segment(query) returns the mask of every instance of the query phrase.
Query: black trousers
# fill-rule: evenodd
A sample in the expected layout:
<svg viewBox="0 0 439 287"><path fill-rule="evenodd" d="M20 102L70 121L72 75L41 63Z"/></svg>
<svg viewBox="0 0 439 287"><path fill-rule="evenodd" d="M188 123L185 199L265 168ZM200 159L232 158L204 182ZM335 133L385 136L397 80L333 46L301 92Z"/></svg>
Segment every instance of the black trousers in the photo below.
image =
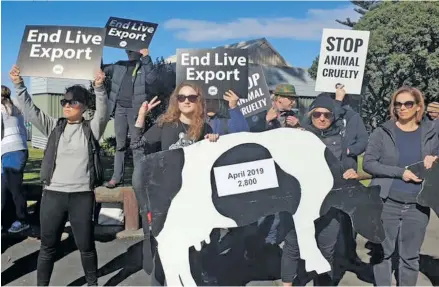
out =
<svg viewBox="0 0 439 287"><path fill-rule="evenodd" d="M81 255L81 260L88 286L97 286L97 256L94 239L94 232L93 213L95 202L95 196L93 192L78 192L72 193L44 190L41 202L40 214L41 234L41 245L37 265L37 286L48 286L49 284L54 265L57 247L59 246L62 233L68 218L69 219L73 233L74 238Z"/></svg>

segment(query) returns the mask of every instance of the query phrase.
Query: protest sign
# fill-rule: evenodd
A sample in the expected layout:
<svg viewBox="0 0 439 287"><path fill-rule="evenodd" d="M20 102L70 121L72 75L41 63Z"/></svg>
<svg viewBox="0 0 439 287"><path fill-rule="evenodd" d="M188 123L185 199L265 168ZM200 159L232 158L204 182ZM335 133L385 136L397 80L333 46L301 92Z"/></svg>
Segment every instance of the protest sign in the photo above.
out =
<svg viewBox="0 0 439 287"><path fill-rule="evenodd" d="M267 110L271 107L271 100L269 91L263 71L261 66L257 65L249 65L248 90L248 95L247 99L239 99L238 105L243 115L247 118L255 115Z"/></svg>
<svg viewBox="0 0 439 287"><path fill-rule="evenodd" d="M354 229L363 236L375 243L380 243L386 238L381 221L383 203L379 196L380 188L376 186L366 187L357 181L344 181L340 168L340 163L315 134L295 129L275 129L259 133L240 132L223 136L214 145L207 139L192 145L177 149L150 154L141 161L133 176L138 179L139 192L142 198L148 198L151 208L150 218L152 235L157 239L159 253L168 286L205 285L192 276L188 250L195 247L191 252L201 251L203 239L209 244L211 231L216 228L240 228L256 222L262 217L284 211L289 213L289 218L293 217L301 256L305 261L306 272L315 271L320 274L332 270L329 264L320 251L314 222L333 208L339 209L349 215L352 220ZM244 273L242 269L235 269L226 276L240 277ZM218 253L209 253L209 262L223 256ZM220 277L218 286L226 286ZM195 270L200 270L206 266L197 266ZM230 246L235 246L234 242L229 242ZM173 175L170 181L169 174Z"/></svg>
<svg viewBox="0 0 439 287"><path fill-rule="evenodd" d="M156 30L157 30L158 24L146 22L127 19L118 18L114 17L110 17L106 25L107 31L105 42L105 46L113 47L123 49L134 51L140 51L141 49L148 48Z"/></svg>
<svg viewBox="0 0 439 287"><path fill-rule="evenodd" d="M232 90L241 98L247 98L248 94L248 51L243 49L230 49L219 48L215 49L198 50L182 49L177 49L176 85L182 82L190 82L199 85L202 89L206 98L222 99L226 91Z"/></svg>
<svg viewBox="0 0 439 287"><path fill-rule="evenodd" d="M105 35L105 28L83 27L55 26L26 26L23 37L17 62L22 76L30 76L56 78L81 79L88 80L94 79L96 73L100 68Z"/></svg>
<svg viewBox="0 0 439 287"><path fill-rule="evenodd" d="M315 91L328 92L335 92L337 83L345 86L345 90L350 94L361 94L362 85L367 54L370 31L343 30L335 29L324 29L323 32L320 53L315 90Z"/></svg>

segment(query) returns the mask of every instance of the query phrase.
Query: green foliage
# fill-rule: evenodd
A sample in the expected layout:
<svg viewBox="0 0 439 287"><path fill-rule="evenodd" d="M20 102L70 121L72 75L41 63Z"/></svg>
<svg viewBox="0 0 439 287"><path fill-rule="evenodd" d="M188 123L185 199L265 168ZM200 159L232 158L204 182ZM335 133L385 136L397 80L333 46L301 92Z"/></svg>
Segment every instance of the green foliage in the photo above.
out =
<svg viewBox="0 0 439 287"><path fill-rule="evenodd" d="M439 93L439 2L411 2L385 1L374 4L353 27L354 30L371 31L363 85L363 93L362 116L368 130L371 131L389 118L388 108L391 94L404 85L416 87L424 93L427 102L438 99ZM318 56L308 71L311 77L316 78L318 65Z"/></svg>
<svg viewBox="0 0 439 287"><path fill-rule="evenodd" d="M108 137L104 139L103 140L100 144L101 149L105 156L114 156L114 155L116 151L116 138L114 137Z"/></svg>
<svg viewBox="0 0 439 287"><path fill-rule="evenodd" d="M369 11L375 9L378 5L382 3L381 1L349 1L356 6L353 10L363 16ZM349 27L352 28L358 22L353 21L349 18L346 18L346 20L336 20L336 22Z"/></svg>
<svg viewBox="0 0 439 287"><path fill-rule="evenodd" d="M369 130L374 129L388 118L387 110L392 93L402 86L407 85L419 88L424 94L428 103L439 96L439 4L435 2L385 2L376 9L368 13L354 26L354 30L364 30L371 31L364 81L364 103L362 109L362 115Z"/></svg>

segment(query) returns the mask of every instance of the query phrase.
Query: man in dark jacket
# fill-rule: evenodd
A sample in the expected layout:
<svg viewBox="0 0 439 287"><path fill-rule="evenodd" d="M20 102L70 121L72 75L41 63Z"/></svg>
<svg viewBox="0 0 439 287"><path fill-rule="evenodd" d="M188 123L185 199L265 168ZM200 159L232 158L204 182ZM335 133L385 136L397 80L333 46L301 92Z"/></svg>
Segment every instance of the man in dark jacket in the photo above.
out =
<svg viewBox="0 0 439 287"><path fill-rule="evenodd" d="M320 138L328 148L342 163L342 172L345 179L354 179L358 178L357 169L357 157L365 151L368 141L368 134L359 114L353 111L350 107L342 106L343 99L346 94L342 86L336 90L334 99L328 94L324 93L318 96L311 105L309 114L303 122L303 126ZM326 257L333 267L341 263L346 268L357 260L356 251L355 253L356 245L353 235L352 224L349 216L341 212L337 212L332 219L328 217L329 223L318 236L321 241ZM334 262L334 254L337 242L341 239L342 244L338 258L342 258L347 262ZM339 270L333 269L332 276L333 282L338 280L341 275L336 273ZM343 231L339 234L340 226Z"/></svg>
<svg viewBox="0 0 439 287"><path fill-rule="evenodd" d="M103 70L111 79L111 90L109 94L108 107L108 111L110 115L114 115L114 123L116 142L116 151L114 159L114 172L110 181L104 185L109 188L114 188L123 182L125 153L128 147L127 142L128 131L133 135L135 128L135 123L139 109L144 101L148 101L155 95L151 95L151 84L155 81L157 76L148 49L143 49L139 52L125 50L128 56L129 61L120 61L114 64L104 66ZM140 157L133 150L133 156L134 166L136 166L137 161Z"/></svg>

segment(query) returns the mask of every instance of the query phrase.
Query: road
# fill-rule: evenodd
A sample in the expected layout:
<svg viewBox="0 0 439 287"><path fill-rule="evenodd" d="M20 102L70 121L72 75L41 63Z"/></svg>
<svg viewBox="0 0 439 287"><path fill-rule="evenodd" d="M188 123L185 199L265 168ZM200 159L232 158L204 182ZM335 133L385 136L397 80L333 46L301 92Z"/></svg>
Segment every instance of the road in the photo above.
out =
<svg viewBox="0 0 439 287"><path fill-rule="evenodd" d="M114 286L145 286L150 282L148 276L141 268L141 245L138 239L134 240L104 240L96 243L98 255L99 268L99 285ZM1 276L2 286L6 285L23 286L36 285L36 265L40 241L29 238L15 244L6 238L2 236ZM437 246L439 242L439 220L436 215L432 214L427 233L422 249L421 270L417 286L439 286L439 250ZM71 237L62 241L61 248L62 254L56 263L50 285L67 286L85 285L79 254L74 245L73 241ZM347 272L340 282L340 286L367 286L372 284L358 279L356 274ZM357 251L363 262L369 262L368 250L365 246L366 242L363 238L359 237ZM280 285L280 281L259 281L249 283L248 286L271 286ZM437 284L433 285L432 281ZM430 276L431 280L426 275Z"/></svg>

